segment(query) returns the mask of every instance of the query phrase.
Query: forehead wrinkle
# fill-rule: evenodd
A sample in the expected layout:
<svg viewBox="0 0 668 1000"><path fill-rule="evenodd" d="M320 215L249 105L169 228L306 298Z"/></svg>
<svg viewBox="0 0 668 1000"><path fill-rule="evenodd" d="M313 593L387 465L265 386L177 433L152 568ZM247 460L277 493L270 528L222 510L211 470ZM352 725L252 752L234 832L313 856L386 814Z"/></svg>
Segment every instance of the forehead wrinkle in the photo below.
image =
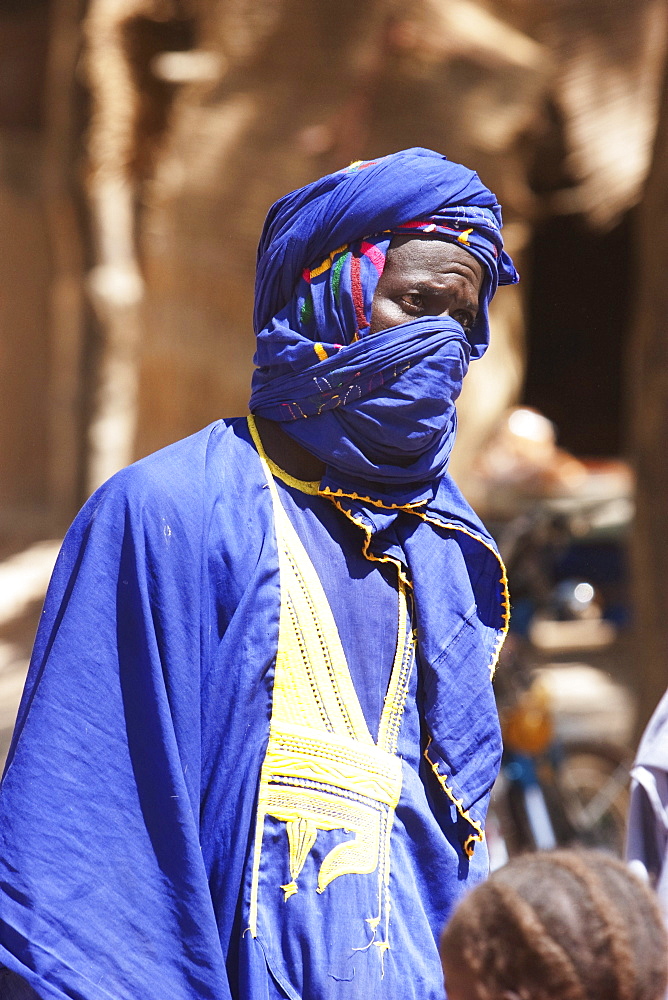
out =
<svg viewBox="0 0 668 1000"><path fill-rule="evenodd" d="M421 294L448 293L460 296L467 295L468 300L477 308L481 286L475 275L462 274L459 270L433 270L418 265L404 268L395 271L388 276L392 282L411 287ZM462 287L462 282L468 287Z"/></svg>
<svg viewBox="0 0 668 1000"><path fill-rule="evenodd" d="M475 259L471 256L471 265L466 261L459 259L442 260L438 261L420 259L421 255L388 254L383 275L388 273L395 277L415 282L422 280L431 281L438 278L446 279L456 277L469 282L474 286L477 292L482 288L483 278L482 268Z"/></svg>
<svg viewBox="0 0 668 1000"><path fill-rule="evenodd" d="M447 282L439 283L432 280L424 281L410 282L417 293L428 295L436 293L448 293L460 297L468 293L459 287L451 288ZM476 294L475 298L466 297L466 300L462 300L462 304L471 309L477 309L478 305L478 298Z"/></svg>
<svg viewBox="0 0 668 1000"><path fill-rule="evenodd" d="M451 241L438 238L428 238L410 237L391 242L388 251L388 259L394 257L406 260L430 258L434 260L439 258L450 257L448 262L459 263L475 272L482 272L483 268L477 257L464 247Z"/></svg>
<svg viewBox="0 0 668 1000"><path fill-rule="evenodd" d="M447 275L455 274L479 284L482 280L482 269L478 266L477 270L463 261L454 261L448 265L448 270L444 270L441 266L439 269L439 273ZM458 266L471 273L470 275L456 270Z"/></svg>
<svg viewBox="0 0 668 1000"><path fill-rule="evenodd" d="M444 287L452 283L452 279L459 279L458 283L465 282L477 289L477 284L469 275L460 273L459 271L441 270L431 272L420 269L421 273L412 275L415 284L422 283L426 285ZM406 277L411 278L409 271Z"/></svg>

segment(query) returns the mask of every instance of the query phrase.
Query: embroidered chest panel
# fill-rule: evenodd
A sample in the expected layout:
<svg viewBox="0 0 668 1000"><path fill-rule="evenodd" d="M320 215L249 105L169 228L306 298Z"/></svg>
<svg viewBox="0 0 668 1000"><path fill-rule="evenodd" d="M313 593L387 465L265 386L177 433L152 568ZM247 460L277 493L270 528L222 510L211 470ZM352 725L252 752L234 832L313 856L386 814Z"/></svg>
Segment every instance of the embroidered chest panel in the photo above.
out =
<svg viewBox="0 0 668 1000"><path fill-rule="evenodd" d="M324 892L333 880L345 874L377 878L377 906L374 912L359 915L371 930L371 943L383 951L389 946L389 917L390 833L402 783L402 760L397 754L397 741L415 657L414 642L404 584L399 582L396 652L376 742L372 737L360 706L330 606L316 572L298 536L283 509L269 469L264 463L273 499L279 556L281 595L279 635L268 746L260 775L249 919L251 933L256 936L260 890L259 875L267 817L286 825L286 881L274 888L283 894L286 906L299 906L299 892ZM347 836L325 855L319 867L316 885L304 884L299 877L320 831L341 831Z"/></svg>

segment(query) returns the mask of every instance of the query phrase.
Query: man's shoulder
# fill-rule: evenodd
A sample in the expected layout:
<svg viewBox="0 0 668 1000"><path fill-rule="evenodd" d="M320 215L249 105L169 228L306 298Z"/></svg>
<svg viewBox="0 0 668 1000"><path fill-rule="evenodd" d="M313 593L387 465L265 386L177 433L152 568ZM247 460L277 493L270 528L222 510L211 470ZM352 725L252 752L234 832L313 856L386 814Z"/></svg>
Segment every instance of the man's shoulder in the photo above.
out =
<svg viewBox="0 0 668 1000"><path fill-rule="evenodd" d="M257 455L248 435L246 421L242 418L216 421L195 433L146 456L112 476L90 499L87 506L122 503L124 507L136 510L158 506L193 511L209 498L225 492L231 485L262 475L259 462L253 463L252 457Z"/></svg>
<svg viewBox="0 0 668 1000"><path fill-rule="evenodd" d="M270 522L272 508L267 506L262 465L249 434L246 420L219 420L192 435L151 454L116 473L93 494L76 517L65 538L57 566L67 580L85 550L98 567L114 565L123 551L134 559L150 554L154 568L177 567L178 573L199 572L198 551L214 537L216 551L228 553L239 549L240 524L245 524L244 539L261 539Z"/></svg>

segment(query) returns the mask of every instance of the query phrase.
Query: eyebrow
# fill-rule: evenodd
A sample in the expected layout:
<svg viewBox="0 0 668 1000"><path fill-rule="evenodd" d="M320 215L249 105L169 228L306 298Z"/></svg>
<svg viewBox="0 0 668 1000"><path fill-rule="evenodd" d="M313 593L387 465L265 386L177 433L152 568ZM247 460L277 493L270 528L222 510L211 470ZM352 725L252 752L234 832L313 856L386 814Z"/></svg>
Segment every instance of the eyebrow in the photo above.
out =
<svg viewBox="0 0 668 1000"><path fill-rule="evenodd" d="M434 283L426 281L418 281L412 284L412 286L418 294L433 294L437 288ZM477 312L479 305L479 300L473 301L469 299L462 303L463 307L475 312Z"/></svg>

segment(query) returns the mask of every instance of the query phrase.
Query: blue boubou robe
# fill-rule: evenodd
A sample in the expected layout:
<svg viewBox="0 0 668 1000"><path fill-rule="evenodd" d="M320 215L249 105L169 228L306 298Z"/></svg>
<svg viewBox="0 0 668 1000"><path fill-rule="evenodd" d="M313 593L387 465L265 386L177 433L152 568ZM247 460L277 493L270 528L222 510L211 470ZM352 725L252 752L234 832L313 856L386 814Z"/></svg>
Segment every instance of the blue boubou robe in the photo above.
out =
<svg viewBox="0 0 668 1000"><path fill-rule="evenodd" d="M0 963L21 977L45 1000L271 1000L284 997L318 1000L439 1000L444 996L436 939L450 909L465 890L486 874L487 860L482 830L488 795L498 766L500 743L490 675L507 614L506 584L492 542L446 476L429 505L430 524L415 508L392 514L322 485L320 495L340 514L342 546L357 544L395 576L397 649L378 733L369 730L343 650L354 650L355 637L337 635L318 575L283 507L286 501L255 445L249 423L222 421L119 472L89 500L66 537L49 589L0 796ZM403 558L425 531L444 541L410 578ZM420 594L442 576L442 602L421 602Z"/></svg>

